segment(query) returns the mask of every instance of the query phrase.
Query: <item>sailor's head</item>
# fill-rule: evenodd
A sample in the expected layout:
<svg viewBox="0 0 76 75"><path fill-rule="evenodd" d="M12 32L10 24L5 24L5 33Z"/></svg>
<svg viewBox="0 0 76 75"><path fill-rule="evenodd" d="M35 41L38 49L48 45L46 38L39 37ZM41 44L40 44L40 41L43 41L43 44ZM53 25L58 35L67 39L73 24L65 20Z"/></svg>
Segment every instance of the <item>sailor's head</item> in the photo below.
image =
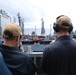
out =
<svg viewBox="0 0 76 75"><path fill-rule="evenodd" d="M68 30L69 34L73 29L73 28L71 20L68 16L64 15L61 15L56 18L56 21L53 25L53 30L54 28L55 32L58 32L62 29Z"/></svg>
<svg viewBox="0 0 76 75"><path fill-rule="evenodd" d="M21 27L15 23L11 23L7 25L6 25L3 31L3 34L4 38L9 39L10 38L14 38L18 36L21 37L22 35Z"/></svg>

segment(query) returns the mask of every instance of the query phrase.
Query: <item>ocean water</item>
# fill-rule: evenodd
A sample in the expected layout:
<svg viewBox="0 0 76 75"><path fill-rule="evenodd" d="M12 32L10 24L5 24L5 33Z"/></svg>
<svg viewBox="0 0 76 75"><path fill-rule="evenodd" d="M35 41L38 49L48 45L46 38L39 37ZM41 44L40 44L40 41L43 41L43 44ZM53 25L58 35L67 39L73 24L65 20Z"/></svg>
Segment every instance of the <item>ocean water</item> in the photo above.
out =
<svg viewBox="0 0 76 75"><path fill-rule="evenodd" d="M25 28L24 30L24 34L27 35L29 34L30 36L33 31L35 32L36 30L36 34L39 35L41 34L41 29L40 28L34 29L36 28ZM50 28L46 28L45 31L45 35L49 35L51 31L51 35L53 33L51 29L50 31Z"/></svg>

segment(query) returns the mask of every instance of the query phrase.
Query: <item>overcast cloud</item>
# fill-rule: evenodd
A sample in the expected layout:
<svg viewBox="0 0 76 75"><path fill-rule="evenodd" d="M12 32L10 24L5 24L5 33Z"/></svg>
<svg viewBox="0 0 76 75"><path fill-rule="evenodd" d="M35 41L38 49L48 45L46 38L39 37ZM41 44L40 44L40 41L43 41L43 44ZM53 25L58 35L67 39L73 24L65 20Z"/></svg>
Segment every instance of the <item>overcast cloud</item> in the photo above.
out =
<svg viewBox="0 0 76 75"><path fill-rule="evenodd" d="M29 28L28 27L32 28L30 27L34 28L36 25L36 28L40 28L39 27L41 28L41 18L43 17L45 24L45 28L50 28L50 24L51 26L55 20L56 17L63 14L64 15L66 15L70 17L71 18L74 25L74 28L76 28L75 26L76 22L76 20L75 22L76 18L75 14L76 16L76 11L75 6L76 8L75 0L0 0L0 9L5 10L9 15L17 17L17 13L19 12L22 17L23 19L24 17L25 23L25 27Z"/></svg>

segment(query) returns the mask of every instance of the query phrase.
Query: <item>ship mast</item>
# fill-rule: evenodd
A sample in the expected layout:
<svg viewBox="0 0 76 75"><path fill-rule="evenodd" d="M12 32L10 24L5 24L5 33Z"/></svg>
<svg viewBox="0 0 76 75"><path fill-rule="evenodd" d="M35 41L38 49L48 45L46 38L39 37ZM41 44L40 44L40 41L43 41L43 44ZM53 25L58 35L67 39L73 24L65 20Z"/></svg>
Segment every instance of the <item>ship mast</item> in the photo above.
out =
<svg viewBox="0 0 76 75"><path fill-rule="evenodd" d="M41 35L44 35L45 33L44 22L43 18L41 18L42 23L40 24L42 25L41 30Z"/></svg>

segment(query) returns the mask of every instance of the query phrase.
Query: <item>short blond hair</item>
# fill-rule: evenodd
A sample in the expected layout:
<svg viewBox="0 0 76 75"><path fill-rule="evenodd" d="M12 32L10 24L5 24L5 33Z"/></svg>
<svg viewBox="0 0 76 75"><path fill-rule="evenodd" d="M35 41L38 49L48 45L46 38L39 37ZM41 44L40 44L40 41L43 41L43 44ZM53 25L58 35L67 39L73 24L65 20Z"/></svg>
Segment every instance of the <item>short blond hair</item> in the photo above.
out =
<svg viewBox="0 0 76 75"><path fill-rule="evenodd" d="M3 31L4 38L5 37L9 38L12 37L18 36L22 35L21 27L15 23L11 23L7 25L6 25Z"/></svg>

